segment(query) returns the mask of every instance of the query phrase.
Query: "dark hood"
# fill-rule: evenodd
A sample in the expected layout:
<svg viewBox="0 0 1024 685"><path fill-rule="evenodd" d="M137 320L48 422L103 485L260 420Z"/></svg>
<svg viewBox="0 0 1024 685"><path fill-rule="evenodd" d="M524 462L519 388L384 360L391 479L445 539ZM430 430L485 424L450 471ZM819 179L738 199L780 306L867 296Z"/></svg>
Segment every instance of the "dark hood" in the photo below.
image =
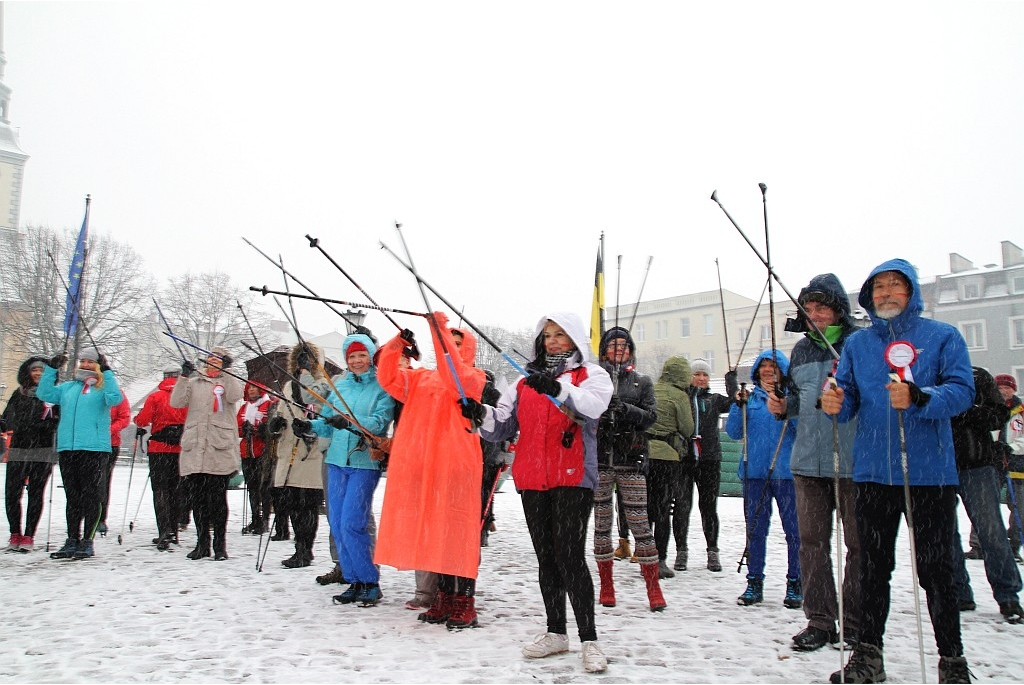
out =
<svg viewBox="0 0 1024 685"><path fill-rule="evenodd" d="M29 368L32 364L38 361L44 364L48 364L48 358L40 356L32 356L23 362L20 366L17 373L17 381L21 387L30 387L32 383Z"/></svg>
<svg viewBox="0 0 1024 685"><path fill-rule="evenodd" d="M802 288L798 297L798 302L802 305L807 301L816 301L821 302L839 313L839 323L847 334L856 328L851 313L851 306L846 291L838 277L834 273L819 274L812 278L808 285ZM797 318L787 321L786 330L796 332L807 332L813 330L803 313L798 309Z"/></svg>

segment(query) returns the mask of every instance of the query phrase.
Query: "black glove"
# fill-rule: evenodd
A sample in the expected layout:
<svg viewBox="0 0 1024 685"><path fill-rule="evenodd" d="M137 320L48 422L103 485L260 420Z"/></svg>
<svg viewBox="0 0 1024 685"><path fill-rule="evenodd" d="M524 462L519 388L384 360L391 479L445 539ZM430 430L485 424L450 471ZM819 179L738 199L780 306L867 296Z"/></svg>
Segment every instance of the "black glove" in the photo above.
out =
<svg viewBox="0 0 1024 685"><path fill-rule="evenodd" d="M97 361L100 371L103 372L110 370L106 357L102 354L99 354Z"/></svg>
<svg viewBox="0 0 1024 685"><path fill-rule="evenodd" d="M226 369L230 367L234 359L229 355L222 355L221 358L221 368Z"/></svg>
<svg viewBox="0 0 1024 685"><path fill-rule="evenodd" d="M344 430L350 425L350 421L340 414L336 414L324 419L327 424L338 430Z"/></svg>
<svg viewBox="0 0 1024 685"><path fill-rule="evenodd" d="M312 426L311 422L298 418L294 418L292 422L292 432L298 437L302 438L307 437L311 430Z"/></svg>
<svg viewBox="0 0 1024 685"><path fill-rule="evenodd" d="M400 336L407 344L407 346L413 346L416 344L414 332L410 329L406 328L401 331Z"/></svg>
<svg viewBox="0 0 1024 685"><path fill-rule="evenodd" d="M923 407L928 403L931 398L931 395L922 391L914 382L906 382L909 386L911 402L919 408Z"/></svg>
<svg viewBox="0 0 1024 685"><path fill-rule="evenodd" d="M196 368L192 361L187 360L183 360L181 367L181 375L183 378L187 378L196 372Z"/></svg>
<svg viewBox="0 0 1024 685"><path fill-rule="evenodd" d="M726 395L731 398L735 397L736 392L739 386L738 381L738 375L736 370L731 370L725 373Z"/></svg>
<svg viewBox="0 0 1024 685"><path fill-rule="evenodd" d="M474 399L468 397L463 401L459 401L460 410L462 415L469 420L474 429L479 427L485 419L486 415L485 405Z"/></svg>
<svg viewBox="0 0 1024 685"><path fill-rule="evenodd" d="M532 389L541 394L549 395L555 397L561 392L561 384L548 373L540 372L529 375L525 380L525 384Z"/></svg>
<svg viewBox="0 0 1024 685"><path fill-rule="evenodd" d="M279 435L288 425L287 419L280 415L272 417L267 425L270 432L275 435Z"/></svg>
<svg viewBox="0 0 1024 685"><path fill-rule="evenodd" d="M253 433L253 424L247 420L243 422L241 428L242 432L242 436L246 438L252 437Z"/></svg>
<svg viewBox="0 0 1024 685"><path fill-rule="evenodd" d="M49 360L48 365L56 369L61 369L66 363L69 357L65 354L59 354L54 356Z"/></svg>
<svg viewBox="0 0 1024 685"><path fill-rule="evenodd" d="M419 362L421 354L418 345L414 344L404 348L403 353L406 357Z"/></svg>
<svg viewBox="0 0 1024 685"><path fill-rule="evenodd" d="M136 437L140 438L145 435L147 431L146 429L141 427L137 427L136 433Z"/></svg>
<svg viewBox="0 0 1024 685"><path fill-rule="evenodd" d="M297 369L301 370L305 369L311 371L312 367L309 356L305 352L301 352L297 357L296 364Z"/></svg>
<svg viewBox="0 0 1024 685"><path fill-rule="evenodd" d="M619 396L613 395L605 412L616 418L622 418L625 414L627 410L624 403Z"/></svg>

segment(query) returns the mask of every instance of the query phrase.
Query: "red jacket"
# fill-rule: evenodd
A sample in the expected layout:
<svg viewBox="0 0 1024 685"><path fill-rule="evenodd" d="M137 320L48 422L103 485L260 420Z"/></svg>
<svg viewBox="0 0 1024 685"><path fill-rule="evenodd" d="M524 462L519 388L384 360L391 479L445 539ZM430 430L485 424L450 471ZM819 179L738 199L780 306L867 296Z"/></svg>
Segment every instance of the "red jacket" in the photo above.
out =
<svg viewBox="0 0 1024 685"><path fill-rule="evenodd" d="M263 430L272 401L270 397L264 393L254 402L244 401L238 410L237 419L238 430L241 437L239 445L241 458L259 457L263 455L266 449L266 444L262 436ZM243 424L246 420L247 414L253 427L250 439L246 438L243 429ZM248 390L251 385L247 382L245 388L244 396L248 397Z"/></svg>
<svg viewBox="0 0 1024 685"><path fill-rule="evenodd" d="M110 426L112 451L121 446L121 433L131 422L130 405L129 401L122 390L122 402L116 406L111 408L111 421Z"/></svg>
<svg viewBox="0 0 1024 685"><path fill-rule="evenodd" d="M134 420L135 425L139 427L150 427L151 434L161 430L171 425L183 425L188 412L187 408L175 408L170 406L169 399L177 378L172 377L164 379L159 385L158 389L148 396L141 411L137 414ZM167 444L150 437L147 450L149 453L176 454L182 450L179 444Z"/></svg>

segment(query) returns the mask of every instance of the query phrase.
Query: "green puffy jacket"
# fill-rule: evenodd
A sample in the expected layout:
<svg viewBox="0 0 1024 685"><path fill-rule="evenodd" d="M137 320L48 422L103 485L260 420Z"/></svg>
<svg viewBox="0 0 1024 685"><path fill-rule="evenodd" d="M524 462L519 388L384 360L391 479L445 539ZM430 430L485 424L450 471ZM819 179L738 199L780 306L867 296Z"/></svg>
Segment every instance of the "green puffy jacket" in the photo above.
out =
<svg viewBox="0 0 1024 685"><path fill-rule="evenodd" d="M680 356L672 356L664 364L661 375L654 387L657 409L657 420L647 431L650 447L650 459L679 461L682 455L688 454L688 442L694 431L694 423L689 396L686 391L692 377L692 373L688 361Z"/></svg>

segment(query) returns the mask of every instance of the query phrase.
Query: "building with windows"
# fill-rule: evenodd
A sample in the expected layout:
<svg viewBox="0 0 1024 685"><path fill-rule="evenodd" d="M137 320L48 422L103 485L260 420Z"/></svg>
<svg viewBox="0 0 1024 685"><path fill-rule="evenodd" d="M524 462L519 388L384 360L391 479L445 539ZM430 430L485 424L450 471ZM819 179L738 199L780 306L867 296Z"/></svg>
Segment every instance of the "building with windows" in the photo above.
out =
<svg viewBox="0 0 1024 685"><path fill-rule="evenodd" d="M949 254L950 272L921 285L927 316L955 325L964 336L974 365L981 366L993 374L1009 373L1017 379L1018 387L1024 387L1024 250L1010 241L1001 241L1001 264L987 264L978 268L968 259L956 253Z"/></svg>

